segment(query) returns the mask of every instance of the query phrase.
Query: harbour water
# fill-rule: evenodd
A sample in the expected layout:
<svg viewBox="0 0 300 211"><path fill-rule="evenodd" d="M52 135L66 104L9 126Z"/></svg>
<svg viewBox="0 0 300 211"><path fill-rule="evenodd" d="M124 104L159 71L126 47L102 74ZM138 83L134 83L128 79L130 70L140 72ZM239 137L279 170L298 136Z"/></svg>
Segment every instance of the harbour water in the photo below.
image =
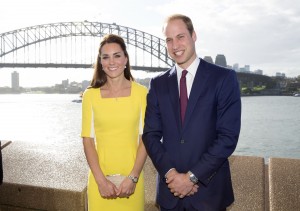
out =
<svg viewBox="0 0 300 211"><path fill-rule="evenodd" d="M79 95L69 94L19 94L15 95L3 94L0 97L0 140L4 140L48 143L81 142L80 134L81 126L81 103L75 103L71 100L78 99ZM273 157L300 158L300 140L299 136L300 128L300 98L289 96L263 96L259 97L242 97L242 127L239 142L236 150L233 154L242 155L258 156L266 158Z"/></svg>

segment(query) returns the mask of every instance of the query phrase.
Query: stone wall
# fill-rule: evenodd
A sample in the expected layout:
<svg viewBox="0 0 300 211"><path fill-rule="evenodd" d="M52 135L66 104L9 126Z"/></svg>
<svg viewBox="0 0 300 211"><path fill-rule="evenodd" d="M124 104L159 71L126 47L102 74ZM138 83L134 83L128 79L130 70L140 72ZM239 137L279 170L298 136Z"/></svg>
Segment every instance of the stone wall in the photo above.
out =
<svg viewBox="0 0 300 211"><path fill-rule="evenodd" d="M4 176L4 181L0 188L0 210L4 211L37 210L58 210L83 211L87 210L86 205L86 188L88 168L83 152L81 143L75 146L65 145L56 146L44 144L26 142L13 142L2 149ZM266 166L264 158L252 156L238 156L234 155L229 158L231 168L233 185L235 196L235 202L230 206L228 210L233 211L260 211L269 210L271 211L300 210L300 159L274 158L270 158ZM144 168L145 176L145 211L157 211L159 210L155 203L156 183L156 171L149 158L147 160Z"/></svg>

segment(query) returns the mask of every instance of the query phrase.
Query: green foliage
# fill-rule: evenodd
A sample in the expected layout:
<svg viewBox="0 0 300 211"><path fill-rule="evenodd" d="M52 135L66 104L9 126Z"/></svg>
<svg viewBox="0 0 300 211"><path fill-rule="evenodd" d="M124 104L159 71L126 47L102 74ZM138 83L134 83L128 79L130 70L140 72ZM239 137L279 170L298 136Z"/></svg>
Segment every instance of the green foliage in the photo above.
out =
<svg viewBox="0 0 300 211"><path fill-rule="evenodd" d="M243 94L247 95L251 95L260 94L261 91L267 88L265 87L267 86L257 86L252 88L246 87L242 87L241 92Z"/></svg>

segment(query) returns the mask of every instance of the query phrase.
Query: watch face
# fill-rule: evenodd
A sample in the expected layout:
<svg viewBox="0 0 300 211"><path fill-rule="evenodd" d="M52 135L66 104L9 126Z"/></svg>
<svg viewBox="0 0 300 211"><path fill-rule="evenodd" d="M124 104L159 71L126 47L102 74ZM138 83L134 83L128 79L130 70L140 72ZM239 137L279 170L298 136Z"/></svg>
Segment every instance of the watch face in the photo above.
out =
<svg viewBox="0 0 300 211"><path fill-rule="evenodd" d="M192 172L188 171L189 176L191 181L195 184L199 183L198 182L198 179Z"/></svg>
<svg viewBox="0 0 300 211"><path fill-rule="evenodd" d="M132 181L133 183L137 183L138 181L138 177L134 177L130 175L128 176Z"/></svg>
<svg viewBox="0 0 300 211"><path fill-rule="evenodd" d="M195 177L191 177L192 182L197 183L197 179Z"/></svg>
<svg viewBox="0 0 300 211"><path fill-rule="evenodd" d="M190 175L190 180L194 183L196 183L194 184L198 183L198 179L193 175Z"/></svg>

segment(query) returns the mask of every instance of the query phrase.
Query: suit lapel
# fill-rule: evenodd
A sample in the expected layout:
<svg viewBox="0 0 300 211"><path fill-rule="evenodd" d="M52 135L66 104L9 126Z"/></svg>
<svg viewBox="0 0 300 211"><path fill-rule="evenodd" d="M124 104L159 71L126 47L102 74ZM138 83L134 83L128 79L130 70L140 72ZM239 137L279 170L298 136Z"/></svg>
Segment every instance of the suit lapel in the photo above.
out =
<svg viewBox="0 0 300 211"><path fill-rule="evenodd" d="M170 74L168 79L168 83L167 83L169 91L169 95L171 102L174 114L176 120L177 126L180 131L181 127L180 111L179 100L179 94L178 87L177 76L175 67L172 67L171 71L170 69Z"/></svg>
<svg viewBox="0 0 300 211"><path fill-rule="evenodd" d="M203 60L201 60L196 73L191 90L188 102L187 108L186 110L184 123L183 128L183 130L192 116L193 111L197 103L198 99L201 95L203 91L208 79L208 75L206 70L203 64Z"/></svg>

